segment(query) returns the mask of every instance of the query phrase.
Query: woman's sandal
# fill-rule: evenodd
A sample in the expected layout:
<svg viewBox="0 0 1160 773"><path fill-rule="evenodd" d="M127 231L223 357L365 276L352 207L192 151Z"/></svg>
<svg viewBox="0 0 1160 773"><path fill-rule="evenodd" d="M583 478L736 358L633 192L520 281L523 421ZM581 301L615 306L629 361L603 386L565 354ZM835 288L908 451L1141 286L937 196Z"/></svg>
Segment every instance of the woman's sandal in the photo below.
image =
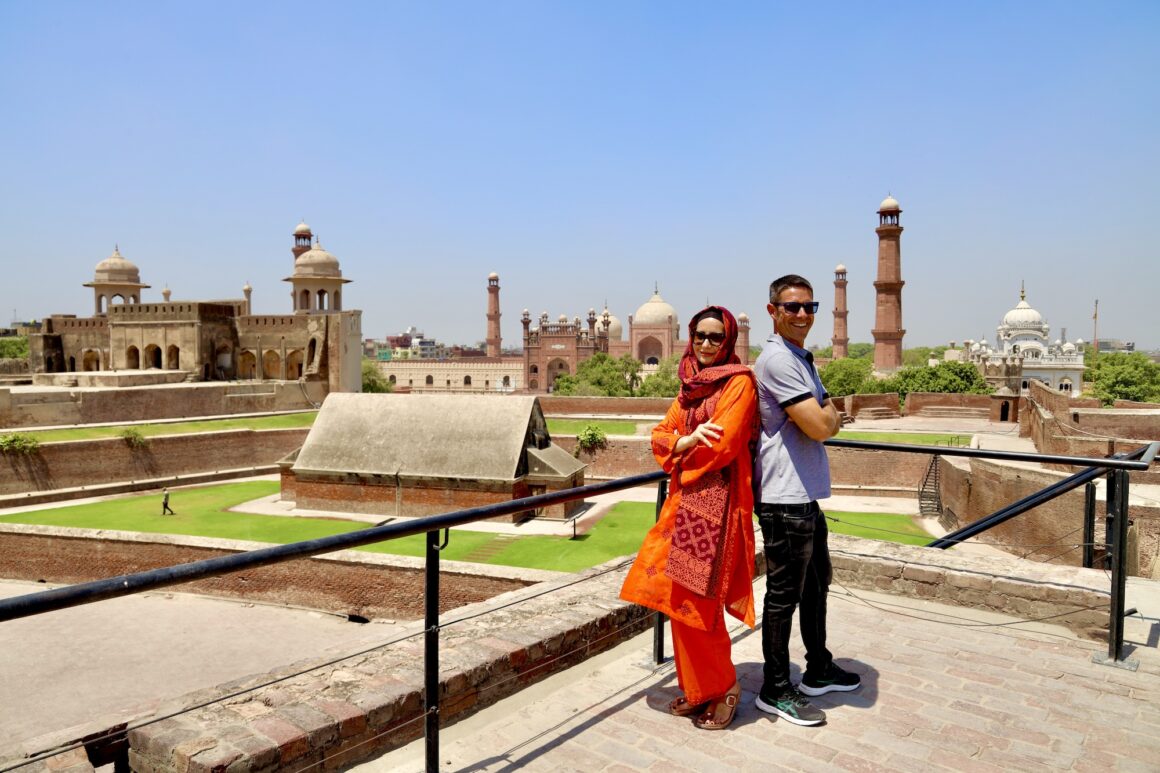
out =
<svg viewBox="0 0 1160 773"><path fill-rule="evenodd" d="M698 704L692 704L688 703L687 698L683 695L671 701L668 705L668 710L671 715L679 717L684 717L699 713L709 705L708 701Z"/></svg>
<svg viewBox="0 0 1160 773"><path fill-rule="evenodd" d="M721 698L710 702L709 710L693 721L698 728L709 730L721 730L726 728L732 723L741 694L741 685L736 681L732 688Z"/></svg>

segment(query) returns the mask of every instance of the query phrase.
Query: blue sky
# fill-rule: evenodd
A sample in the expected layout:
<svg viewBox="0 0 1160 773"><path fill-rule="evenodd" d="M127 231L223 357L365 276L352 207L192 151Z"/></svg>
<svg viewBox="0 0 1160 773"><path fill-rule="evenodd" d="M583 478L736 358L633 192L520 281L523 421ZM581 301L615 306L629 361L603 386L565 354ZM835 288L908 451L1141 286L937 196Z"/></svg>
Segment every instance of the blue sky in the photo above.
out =
<svg viewBox="0 0 1160 773"><path fill-rule="evenodd" d="M877 206L889 191L901 202L904 347L990 336L1026 281L1028 300L1059 334L1091 339L1093 301L1100 298L1100 334L1160 349L1155 307L1160 280L1160 4L1153 2L774 3L584 2L169 3L1 1L0 5L1 221L5 243L1 320L91 311L91 271L116 245L140 268L150 301L168 284L175 300L237 297L248 280L258 314L290 311L291 231L304 217L350 279L344 305L363 310L363 336L379 338L414 325L448 343L473 343L485 338L486 276L501 274L504 345L519 345L521 309L573 317L606 303L623 322L658 287L684 321L707 301L751 314L756 341L770 330L763 303L770 279L791 271L811 277L823 306L809 343L825 344L832 333L833 268L848 266L851 340L872 340Z"/></svg>

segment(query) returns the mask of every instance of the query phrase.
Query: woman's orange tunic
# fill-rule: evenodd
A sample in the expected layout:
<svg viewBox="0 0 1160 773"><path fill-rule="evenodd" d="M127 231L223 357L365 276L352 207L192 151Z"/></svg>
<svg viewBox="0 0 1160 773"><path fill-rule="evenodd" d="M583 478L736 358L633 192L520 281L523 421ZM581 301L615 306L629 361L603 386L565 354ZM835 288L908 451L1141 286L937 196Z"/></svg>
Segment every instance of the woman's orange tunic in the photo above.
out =
<svg viewBox="0 0 1160 773"><path fill-rule="evenodd" d="M721 606L752 629L755 621L752 581L754 549L752 471L750 442L756 408L756 395L753 376L740 373L727 381L710 422L723 427L722 437L710 448L700 444L682 454L673 453L674 444L685 431L685 412L675 400L664 419L652 432L652 450L663 469L671 475L668 494L658 522L647 534L620 592L621 598L659 611L678 621L701 630L711 630ZM731 555L725 557L721 587L717 598L702 596L672 582L664 572L670 549L676 514L683 488L707 473L731 466L729 478L729 529L733 531Z"/></svg>

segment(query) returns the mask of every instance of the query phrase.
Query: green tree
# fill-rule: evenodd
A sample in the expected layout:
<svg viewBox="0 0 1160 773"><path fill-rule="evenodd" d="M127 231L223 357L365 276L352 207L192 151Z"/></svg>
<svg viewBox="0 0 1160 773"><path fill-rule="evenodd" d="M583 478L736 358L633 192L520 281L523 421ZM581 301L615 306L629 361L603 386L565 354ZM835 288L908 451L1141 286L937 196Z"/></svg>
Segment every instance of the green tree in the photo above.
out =
<svg viewBox="0 0 1160 773"><path fill-rule="evenodd" d="M827 392L833 397L840 397L852 394L866 393L865 384L870 378L872 363L869 359L859 358L855 359L845 358L831 361L820 373L821 378Z"/></svg>
<svg viewBox="0 0 1160 773"><path fill-rule="evenodd" d="M605 353L601 352L580 363L574 376L564 375L557 377L554 382L553 391L558 394L575 395L632 396L640 383L639 374L641 363L627 354L619 358L613 358Z"/></svg>
<svg viewBox="0 0 1160 773"><path fill-rule="evenodd" d="M833 345L822 348L817 348L812 350L814 357L820 359L831 359L833 356Z"/></svg>
<svg viewBox="0 0 1160 773"><path fill-rule="evenodd" d="M941 359L943 354L948 348L944 345L933 347L920 346L904 350L902 354L903 359L902 364L905 367L916 367L927 366L931 358Z"/></svg>
<svg viewBox="0 0 1160 773"><path fill-rule="evenodd" d="M1094 395L1107 407L1117 399L1144 402L1160 402L1160 366L1142 352L1109 352L1099 354L1095 359L1095 364L1088 373Z"/></svg>
<svg viewBox="0 0 1160 773"><path fill-rule="evenodd" d="M12 336L10 337L0 337L0 359L27 359L29 352L28 338L25 336Z"/></svg>
<svg viewBox="0 0 1160 773"><path fill-rule="evenodd" d="M660 361L657 371L644 379L637 392L638 396L673 398L679 393L680 383L677 373L677 368L680 358L680 354Z"/></svg>
<svg viewBox="0 0 1160 773"><path fill-rule="evenodd" d="M853 343L848 345L848 355L850 358L859 359L867 358L872 360L874 348L874 344L870 343Z"/></svg>
<svg viewBox="0 0 1160 773"><path fill-rule="evenodd" d="M361 365L362 387L362 393L387 393L393 391L393 385L385 378L374 360L363 357Z"/></svg>
<svg viewBox="0 0 1160 773"><path fill-rule="evenodd" d="M963 362L944 361L933 367L904 367L882 383L884 392L898 392L901 401L911 392L965 393L970 394L989 394L992 390L974 365Z"/></svg>

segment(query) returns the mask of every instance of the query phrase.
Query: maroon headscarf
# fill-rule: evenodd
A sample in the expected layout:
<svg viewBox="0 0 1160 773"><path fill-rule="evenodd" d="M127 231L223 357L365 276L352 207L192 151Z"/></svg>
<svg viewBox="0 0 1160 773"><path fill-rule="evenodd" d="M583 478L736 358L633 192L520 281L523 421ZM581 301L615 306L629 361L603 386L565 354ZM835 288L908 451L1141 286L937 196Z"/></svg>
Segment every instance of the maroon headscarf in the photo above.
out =
<svg viewBox="0 0 1160 773"><path fill-rule="evenodd" d="M738 325L733 315L725 307L709 306L693 316L689 323L688 343L678 367L678 376L682 384L677 399L682 408L688 409L722 387L724 382L737 373L750 372L746 366L741 365L735 350L738 334ZM717 358L711 366L702 366L697 359L694 349L694 336L697 324L707 316L713 317L707 312L718 312L724 325L726 338L717 351Z"/></svg>

